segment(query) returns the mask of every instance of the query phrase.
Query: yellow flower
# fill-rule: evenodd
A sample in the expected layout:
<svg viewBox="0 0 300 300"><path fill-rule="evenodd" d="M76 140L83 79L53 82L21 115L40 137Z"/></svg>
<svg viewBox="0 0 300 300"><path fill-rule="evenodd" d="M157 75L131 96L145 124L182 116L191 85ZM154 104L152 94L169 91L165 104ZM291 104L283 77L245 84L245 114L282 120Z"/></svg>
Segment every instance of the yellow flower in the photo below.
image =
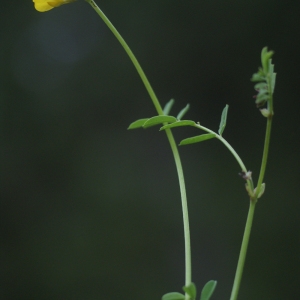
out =
<svg viewBox="0 0 300 300"><path fill-rule="evenodd" d="M63 4L65 4L76 1L77 0L33 0L34 4L36 10L40 12L45 12L50 10Z"/></svg>

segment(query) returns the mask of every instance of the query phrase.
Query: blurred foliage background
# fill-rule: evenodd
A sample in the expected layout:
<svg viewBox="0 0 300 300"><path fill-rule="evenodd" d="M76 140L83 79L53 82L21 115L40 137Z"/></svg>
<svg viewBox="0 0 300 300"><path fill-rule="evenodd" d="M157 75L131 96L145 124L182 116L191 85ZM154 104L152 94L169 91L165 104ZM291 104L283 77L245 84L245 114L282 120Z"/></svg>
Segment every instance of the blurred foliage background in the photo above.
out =
<svg viewBox="0 0 300 300"><path fill-rule="evenodd" d="M174 162L165 134L156 127L146 130L126 131L127 126L136 119L154 116L156 112L133 66L121 47L89 5L82 0L44 13L34 11L32 1L23 1L6 1L1 4L1 103L2 111L1 250L1 300L33 300L160 299L165 292L180 291L184 283L184 250L180 195ZM174 115L189 102L192 107L185 118L201 122L204 126L217 130L223 106L229 104L229 115L224 137L235 147L256 180L259 170L266 122L255 106L253 84L249 80L260 64L260 50L265 46L275 50L274 63L278 74L275 92L275 112L268 168L266 174L266 192L258 204L239 299L299 299L300 252L299 197L299 65L300 2L295 0L211 1L154 0L150 1L98 0L99 5L119 30L138 58L162 104L175 97ZM191 224L193 279L199 290L209 279L219 280L213 299L229 299L248 208L248 200L243 181L238 175L239 166L223 145L215 139L207 142L180 148L186 180ZM201 133L194 128L180 128L173 131L177 141Z"/></svg>

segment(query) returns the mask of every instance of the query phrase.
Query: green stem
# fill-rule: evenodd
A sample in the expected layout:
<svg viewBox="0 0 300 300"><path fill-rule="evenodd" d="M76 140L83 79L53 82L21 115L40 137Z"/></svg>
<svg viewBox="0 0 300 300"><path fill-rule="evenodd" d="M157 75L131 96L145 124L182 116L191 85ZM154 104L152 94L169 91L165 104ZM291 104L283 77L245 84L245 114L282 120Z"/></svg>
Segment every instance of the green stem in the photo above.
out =
<svg viewBox="0 0 300 300"><path fill-rule="evenodd" d="M215 134L217 139L221 141L227 148L232 154L238 163L242 171L247 172L247 170L242 160L235 150L233 148L223 137L212 130L209 129L199 124L196 124L195 127L200 129L209 133ZM253 192L253 183L252 179L246 181L248 185L251 189Z"/></svg>
<svg viewBox="0 0 300 300"><path fill-rule="evenodd" d="M102 11L95 2L94 0L84 0L87 2L91 5L96 12L101 18L111 31L123 47L126 52L134 65L146 88L159 115L163 115L163 111L154 91L151 86L144 72L135 56L121 35L118 31Z"/></svg>
<svg viewBox="0 0 300 300"><path fill-rule="evenodd" d="M230 300L235 300L237 299L241 281L243 272L246 255L251 231L253 219L255 208L256 202L254 201L250 201L250 205L248 213L248 215L245 228L239 257L236 272L233 286L231 295Z"/></svg>
<svg viewBox="0 0 300 300"><path fill-rule="evenodd" d="M237 161L240 166L242 171L247 172L247 170L242 160L237 153L232 147L223 137L212 130L209 129L199 124L196 124L195 127L200 129L209 133L215 134L217 139L219 139L228 149L233 155Z"/></svg>
<svg viewBox="0 0 300 300"><path fill-rule="evenodd" d="M250 205L247 218L241 247L238 262L231 295L230 300L237 300L239 290L242 277L247 251L252 225L254 214L257 196L258 194L256 190L255 199L250 199ZM219 135L215 132L199 124L195 125L195 127L199 128L209 133L215 134L217 139L219 139L228 149L233 155L242 169L242 171L247 172L247 170L242 160L237 153L227 141L223 137ZM262 166L259 178L262 181L263 176L265 169L266 160L268 151L268 144L270 132L267 127L266 139L265 142L264 153L262 161ZM248 185L253 192L253 183L252 179L246 181Z"/></svg>
<svg viewBox="0 0 300 300"><path fill-rule="evenodd" d="M266 132L264 146L262 161L259 177L255 194L256 199L260 191L261 186L263 182L265 173L268 155L269 149L270 140L272 121L272 116L269 116L267 122Z"/></svg>
<svg viewBox="0 0 300 300"><path fill-rule="evenodd" d="M190 237L189 222L187 202L185 184L182 166L178 150L172 133L170 129L167 129L166 132L174 157L178 175L181 196L183 216L184 229L185 249L185 262L186 266L185 277L185 285L187 286L191 284L191 254ZM117 30L97 5L94 0L86 0L92 7L112 32L123 47L126 52L134 65L143 82L156 109L159 115L163 115L163 110L144 72L136 58L131 50L125 41ZM188 298L186 294L186 299Z"/></svg>
<svg viewBox="0 0 300 300"><path fill-rule="evenodd" d="M243 272L244 265L250 236L252 224L255 208L260 190L263 182L266 168L269 149L271 132L272 123L273 115L273 95L271 87L271 79L269 75L267 78L267 83L269 88L269 92L270 98L268 102L268 106L270 113L267 120L266 132L265 137L263 154L260 171L259 177L256 189L254 196L250 201L250 205L245 229L241 248L238 263L234 281L233 287L230 300L235 300L237 299Z"/></svg>
<svg viewBox="0 0 300 300"><path fill-rule="evenodd" d="M247 252L248 245L251 231L253 218L258 195L259 194L261 185L263 181L266 168L270 139L272 120L272 116L267 119L267 126L265 138L263 154L260 172L257 186L256 191L254 197L250 201L250 205L243 238L237 267L233 286L231 295L230 300L235 300L237 299L243 272L244 265Z"/></svg>
<svg viewBox="0 0 300 300"><path fill-rule="evenodd" d="M262 160L259 177L256 190L255 197L257 197L260 191L261 187L261 185L263 182L266 168L268 156L270 141L271 131L273 116L273 95L271 85L271 80L270 76L267 76L267 81L269 92L270 98L268 102L268 108L270 112L270 114L267 119L266 133L265 137L263 155Z"/></svg>
<svg viewBox="0 0 300 300"><path fill-rule="evenodd" d="M190 232L189 225L189 219L187 201L185 184L182 166L177 146L173 137L171 130L167 130L166 133L169 140L174 157L178 175L180 188L182 207L183 219L184 229L185 251L185 286L189 286L192 281L191 274L192 276L191 257ZM186 299L190 298L186 293Z"/></svg>

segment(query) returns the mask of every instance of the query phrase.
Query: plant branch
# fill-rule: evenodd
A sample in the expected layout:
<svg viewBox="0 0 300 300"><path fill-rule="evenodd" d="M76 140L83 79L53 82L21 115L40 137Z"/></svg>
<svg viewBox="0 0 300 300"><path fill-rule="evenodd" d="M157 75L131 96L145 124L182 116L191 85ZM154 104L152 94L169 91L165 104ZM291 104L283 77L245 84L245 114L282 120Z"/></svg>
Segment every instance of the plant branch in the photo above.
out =
<svg viewBox="0 0 300 300"><path fill-rule="evenodd" d="M185 262L186 266L185 277L185 285L188 286L191 284L191 257L190 234L189 225L188 210L186 193L184 177L180 158L177 146L174 139L173 135L170 129L167 129L166 132L174 157L178 175L180 188L183 216L184 229L185 249ZM92 7L101 18L115 36L120 43L123 47L126 52L134 65L140 77L144 84L155 107L158 114L163 116L163 111L161 106L143 70L140 65L135 56L125 41L117 30L102 11L97 5L94 0L86 0ZM186 299L190 298L186 294Z"/></svg>
<svg viewBox="0 0 300 300"><path fill-rule="evenodd" d="M268 104L269 106L270 114L267 119L266 133L265 136L264 147L262 161L256 190L255 195L256 199L259 194L264 178L267 162L269 149L270 141L271 131L273 116L273 98L270 81L269 83L268 81L270 99Z"/></svg>
<svg viewBox="0 0 300 300"><path fill-rule="evenodd" d="M267 52L267 48L262 49L262 61L263 69L266 73L266 80L268 88L268 95L269 97L267 103L269 113L267 116L267 121L266 130L263 153L260 171L257 186L254 194L250 199L250 206L247 219L241 248L238 263L234 281L233 287L230 300L235 300L237 299L241 281L242 277L245 260L249 241L255 208L255 206L259 197L265 173L267 163L270 141L272 122L274 112L273 111L273 91L275 83L275 74L273 74L273 70L274 66L271 63L270 59L273 54L273 51ZM271 68L271 72L267 70ZM251 78L255 78L256 74ZM272 85L272 80L274 81Z"/></svg>
<svg viewBox="0 0 300 300"><path fill-rule="evenodd" d="M197 124L193 126L209 133L215 134L217 139L221 141L227 148L232 154L233 155L240 166L242 171L247 172L247 170L242 160L237 153L233 148L223 137L212 130L209 129L199 124Z"/></svg>
<svg viewBox="0 0 300 300"><path fill-rule="evenodd" d="M242 171L247 172L246 166L244 164L242 160L238 154L234 149L223 137L212 130L209 129L199 124L197 124L193 126L209 133L215 134L216 138L222 142L225 146L232 154L236 160L240 167ZM252 179L248 179L247 182L248 186L253 190L253 183Z"/></svg>

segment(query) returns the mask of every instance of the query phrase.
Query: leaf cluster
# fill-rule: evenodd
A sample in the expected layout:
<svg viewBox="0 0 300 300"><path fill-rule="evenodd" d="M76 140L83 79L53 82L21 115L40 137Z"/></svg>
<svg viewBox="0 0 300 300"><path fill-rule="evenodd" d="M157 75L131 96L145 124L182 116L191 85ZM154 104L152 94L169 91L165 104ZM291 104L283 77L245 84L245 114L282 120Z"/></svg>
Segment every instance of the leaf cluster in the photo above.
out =
<svg viewBox="0 0 300 300"><path fill-rule="evenodd" d="M147 128L160 124L164 125L160 129L160 131L176 127L189 126L197 127L201 124L195 122L191 120L180 120L185 115L189 108L189 104L184 108L180 111L177 117L167 115L170 111L174 103L174 99L171 99L165 106L164 110L164 115L155 116L150 118L145 118L136 120L135 122L131 123L128 129ZM213 133L208 133L199 135L182 140L179 145L181 146L200 142L214 138L217 136L217 133L211 132ZM221 137L226 126L228 110L230 106L226 105L222 112L221 119L218 132Z"/></svg>
<svg viewBox="0 0 300 300"><path fill-rule="evenodd" d="M201 300L209 300L211 297L216 287L218 281L210 280L204 286L201 292L200 299ZM189 298L191 300L195 300L196 298L197 290L196 292L196 287L194 283L192 283L188 286L183 286L183 290ZM162 300L185 300L186 298L184 294L176 292L172 292L164 295L163 294Z"/></svg>
<svg viewBox="0 0 300 300"><path fill-rule="evenodd" d="M276 73L274 73L274 64L272 64L272 57L274 53L273 51L268 51L267 47L263 47L261 54L261 59L262 67L259 68L257 73L253 74L251 81L257 82L253 88L259 93L255 96L256 100L255 102L257 107L261 107L272 99L272 94L274 93L276 77ZM264 116L268 116L264 110L265 114L262 112Z"/></svg>
<svg viewBox="0 0 300 300"><path fill-rule="evenodd" d="M251 200L256 200L262 196L266 186L262 182L267 159L268 147L273 111L273 95L275 87L276 75L272 61L273 51L268 51L266 46L261 53L261 62L262 66L259 68L257 73L253 74L251 81L255 82L254 88L258 93L255 97L256 99L255 104L260 108L267 103L267 108L260 109L263 116L268 117L267 125L266 139L261 170L257 186L260 188L254 188L250 170L247 173L245 166L237 153L222 136L226 126L229 106L227 104L222 112L221 119L219 126L218 133L211 130L191 120L181 120L189 109L189 104L178 113L177 117L171 116L169 114L174 103L174 99L171 99L165 106L163 110L163 114L149 118L140 119L130 124L129 129L144 128L148 128L153 126L162 124L160 131L183 126L191 126L205 131L207 133L187 138L181 141L179 145L186 145L200 142L215 138L219 139L229 149L240 165L244 173L248 174L248 177L243 178L247 181L246 185L246 189ZM197 292L195 284L191 283L190 285L182 287L185 294L176 292L166 293L161 300L196 300L196 296ZM217 282L213 280L207 282L201 291L200 300L209 300L215 289ZM247 237L243 239L243 246L248 242ZM239 260L238 269L241 265ZM246 253L244 250L243 254L245 257ZM237 299L235 297L230 299ZM240 278L242 273L239 274Z"/></svg>

